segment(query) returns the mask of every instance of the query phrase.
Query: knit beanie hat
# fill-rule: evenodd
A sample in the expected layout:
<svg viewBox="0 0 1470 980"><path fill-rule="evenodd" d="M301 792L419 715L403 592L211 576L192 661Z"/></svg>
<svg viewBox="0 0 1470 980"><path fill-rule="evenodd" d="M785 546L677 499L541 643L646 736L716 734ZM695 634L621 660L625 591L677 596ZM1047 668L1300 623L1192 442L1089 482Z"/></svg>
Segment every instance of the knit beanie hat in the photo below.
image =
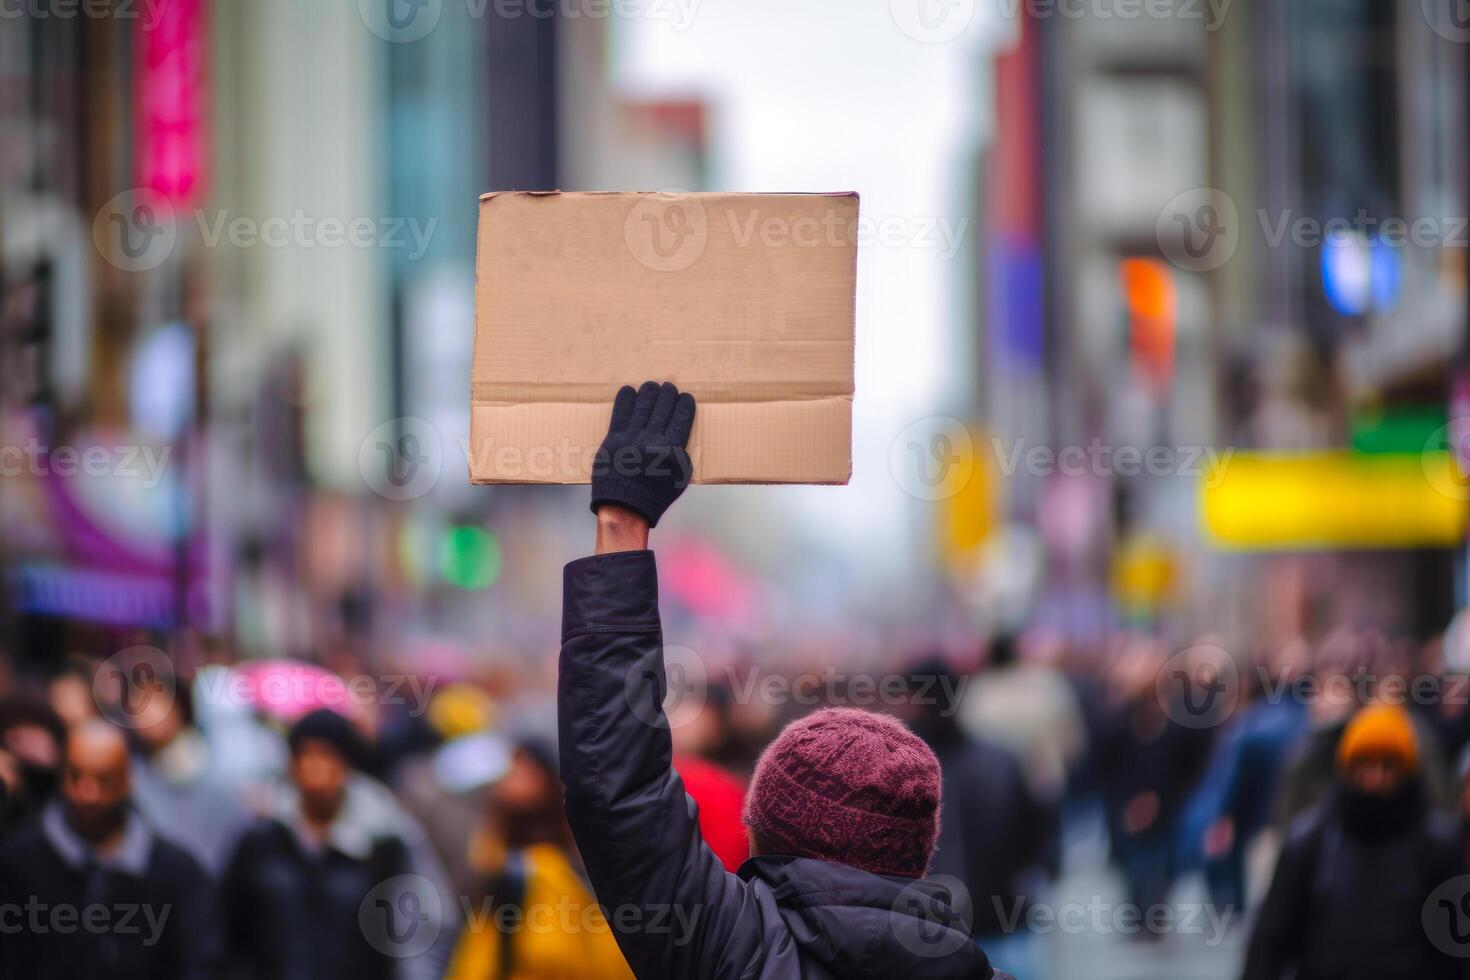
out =
<svg viewBox="0 0 1470 980"><path fill-rule="evenodd" d="M1414 771L1418 764L1418 742L1411 718L1402 707L1386 704L1379 704L1364 708L1356 714L1344 730L1338 745L1337 760L1339 769L1344 769L1359 759L1370 756L1385 756L1397 759L1407 770Z"/></svg>
<svg viewBox="0 0 1470 980"><path fill-rule="evenodd" d="M762 853L813 858L843 864L881 875L918 878L926 874L938 834L941 775L938 759L922 740L892 718L847 708L824 709L788 725L760 757L747 797L744 819Z"/></svg>

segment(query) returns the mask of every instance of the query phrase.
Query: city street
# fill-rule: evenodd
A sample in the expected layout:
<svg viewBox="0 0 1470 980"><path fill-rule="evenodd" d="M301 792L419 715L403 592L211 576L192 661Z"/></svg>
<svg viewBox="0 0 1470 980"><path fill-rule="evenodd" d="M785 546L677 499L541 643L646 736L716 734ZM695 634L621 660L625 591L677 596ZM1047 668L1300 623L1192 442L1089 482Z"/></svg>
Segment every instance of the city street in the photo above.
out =
<svg viewBox="0 0 1470 980"><path fill-rule="evenodd" d="M1262 980L1470 977L1470 0L0 0L0 978L142 980Z"/></svg>

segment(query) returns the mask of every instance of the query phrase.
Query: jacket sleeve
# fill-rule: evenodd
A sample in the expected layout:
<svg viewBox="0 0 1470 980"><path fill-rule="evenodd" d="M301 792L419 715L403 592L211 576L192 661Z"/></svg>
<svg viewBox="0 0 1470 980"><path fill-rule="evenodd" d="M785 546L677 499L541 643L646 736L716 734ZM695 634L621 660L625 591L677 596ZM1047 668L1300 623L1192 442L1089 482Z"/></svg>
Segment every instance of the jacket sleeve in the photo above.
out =
<svg viewBox="0 0 1470 980"><path fill-rule="evenodd" d="M565 568L563 633L559 675L560 764L569 821L599 903L604 906L621 951L637 977L733 977L760 955L760 914L746 883L726 871L699 834L696 808L671 765L671 737L662 706L666 688L654 553L643 551L596 556L573 562Z"/></svg>

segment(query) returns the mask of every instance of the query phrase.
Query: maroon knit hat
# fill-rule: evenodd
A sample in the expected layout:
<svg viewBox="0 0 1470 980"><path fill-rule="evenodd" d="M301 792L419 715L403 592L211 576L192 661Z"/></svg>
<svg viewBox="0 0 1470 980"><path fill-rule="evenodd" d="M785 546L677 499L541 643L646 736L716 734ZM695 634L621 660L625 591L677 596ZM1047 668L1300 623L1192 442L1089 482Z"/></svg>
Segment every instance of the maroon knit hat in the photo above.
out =
<svg viewBox="0 0 1470 980"><path fill-rule="evenodd" d="M926 873L938 835L941 776L938 760L927 745L895 719L848 708L824 709L788 725L760 757L747 796L744 818L762 853L814 858L851 866L877 874L919 879Z"/></svg>

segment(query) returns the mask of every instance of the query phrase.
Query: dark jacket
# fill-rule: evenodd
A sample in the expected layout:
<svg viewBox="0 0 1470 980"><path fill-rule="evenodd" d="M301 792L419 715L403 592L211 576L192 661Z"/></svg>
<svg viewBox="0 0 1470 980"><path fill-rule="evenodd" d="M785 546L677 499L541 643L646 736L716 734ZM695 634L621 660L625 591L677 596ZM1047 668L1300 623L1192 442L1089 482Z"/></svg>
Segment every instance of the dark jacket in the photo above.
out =
<svg viewBox="0 0 1470 980"><path fill-rule="evenodd" d="M110 980L201 980L215 975L220 963L220 934L210 887L199 865L183 850L154 835L135 812L129 815L122 843L112 855L100 862L93 860L85 844L66 826L59 805L53 803L35 820L16 832L0 849L0 977L39 980L106 977Z"/></svg>
<svg viewBox="0 0 1470 980"><path fill-rule="evenodd" d="M1410 782L1398 798L1368 801L1336 789L1318 810L1310 811L1295 824L1279 858L1267 898L1259 911L1247 953L1244 980L1337 980L1344 977L1403 977L1418 980L1446 980L1470 976L1470 960L1454 957L1449 952L1470 951L1470 937L1457 934L1470 923L1454 920L1441 923L1438 897L1448 896L1452 915L1462 918L1467 888L1464 863L1450 828L1428 810L1420 783Z"/></svg>
<svg viewBox="0 0 1470 980"><path fill-rule="evenodd" d="M277 820L265 820L242 836L226 875L223 890L225 912L231 929L230 958L238 976L277 980L369 980L394 976L392 949L377 949L361 923L362 908L375 888L409 871L405 845L394 839L375 840L364 855L348 855L328 845L316 854L308 853L292 830Z"/></svg>
<svg viewBox="0 0 1470 980"><path fill-rule="evenodd" d="M671 738L661 705L666 691L653 552L645 551L597 556L570 563L565 570L563 636L559 682L560 759L569 819L591 881L628 963L639 978L854 978L990 978L994 971L948 905L945 889L929 882L888 879L835 863L765 855L748 860L736 875L726 872L700 835L696 808L671 765Z"/></svg>
<svg viewBox="0 0 1470 980"><path fill-rule="evenodd" d="M1020 879L1024 873L1043 866L1053 815L1035 800L1019 766L1008 751L992 743L968 737L949 719L939 719L915 727L930 745L942 765L943 781L940 833L930 873L948 875L962 881L969 893L972 930L976 936L998 936L1014 931L1016 922L1024 922L1029 897L1022 893Z"/></svg>

